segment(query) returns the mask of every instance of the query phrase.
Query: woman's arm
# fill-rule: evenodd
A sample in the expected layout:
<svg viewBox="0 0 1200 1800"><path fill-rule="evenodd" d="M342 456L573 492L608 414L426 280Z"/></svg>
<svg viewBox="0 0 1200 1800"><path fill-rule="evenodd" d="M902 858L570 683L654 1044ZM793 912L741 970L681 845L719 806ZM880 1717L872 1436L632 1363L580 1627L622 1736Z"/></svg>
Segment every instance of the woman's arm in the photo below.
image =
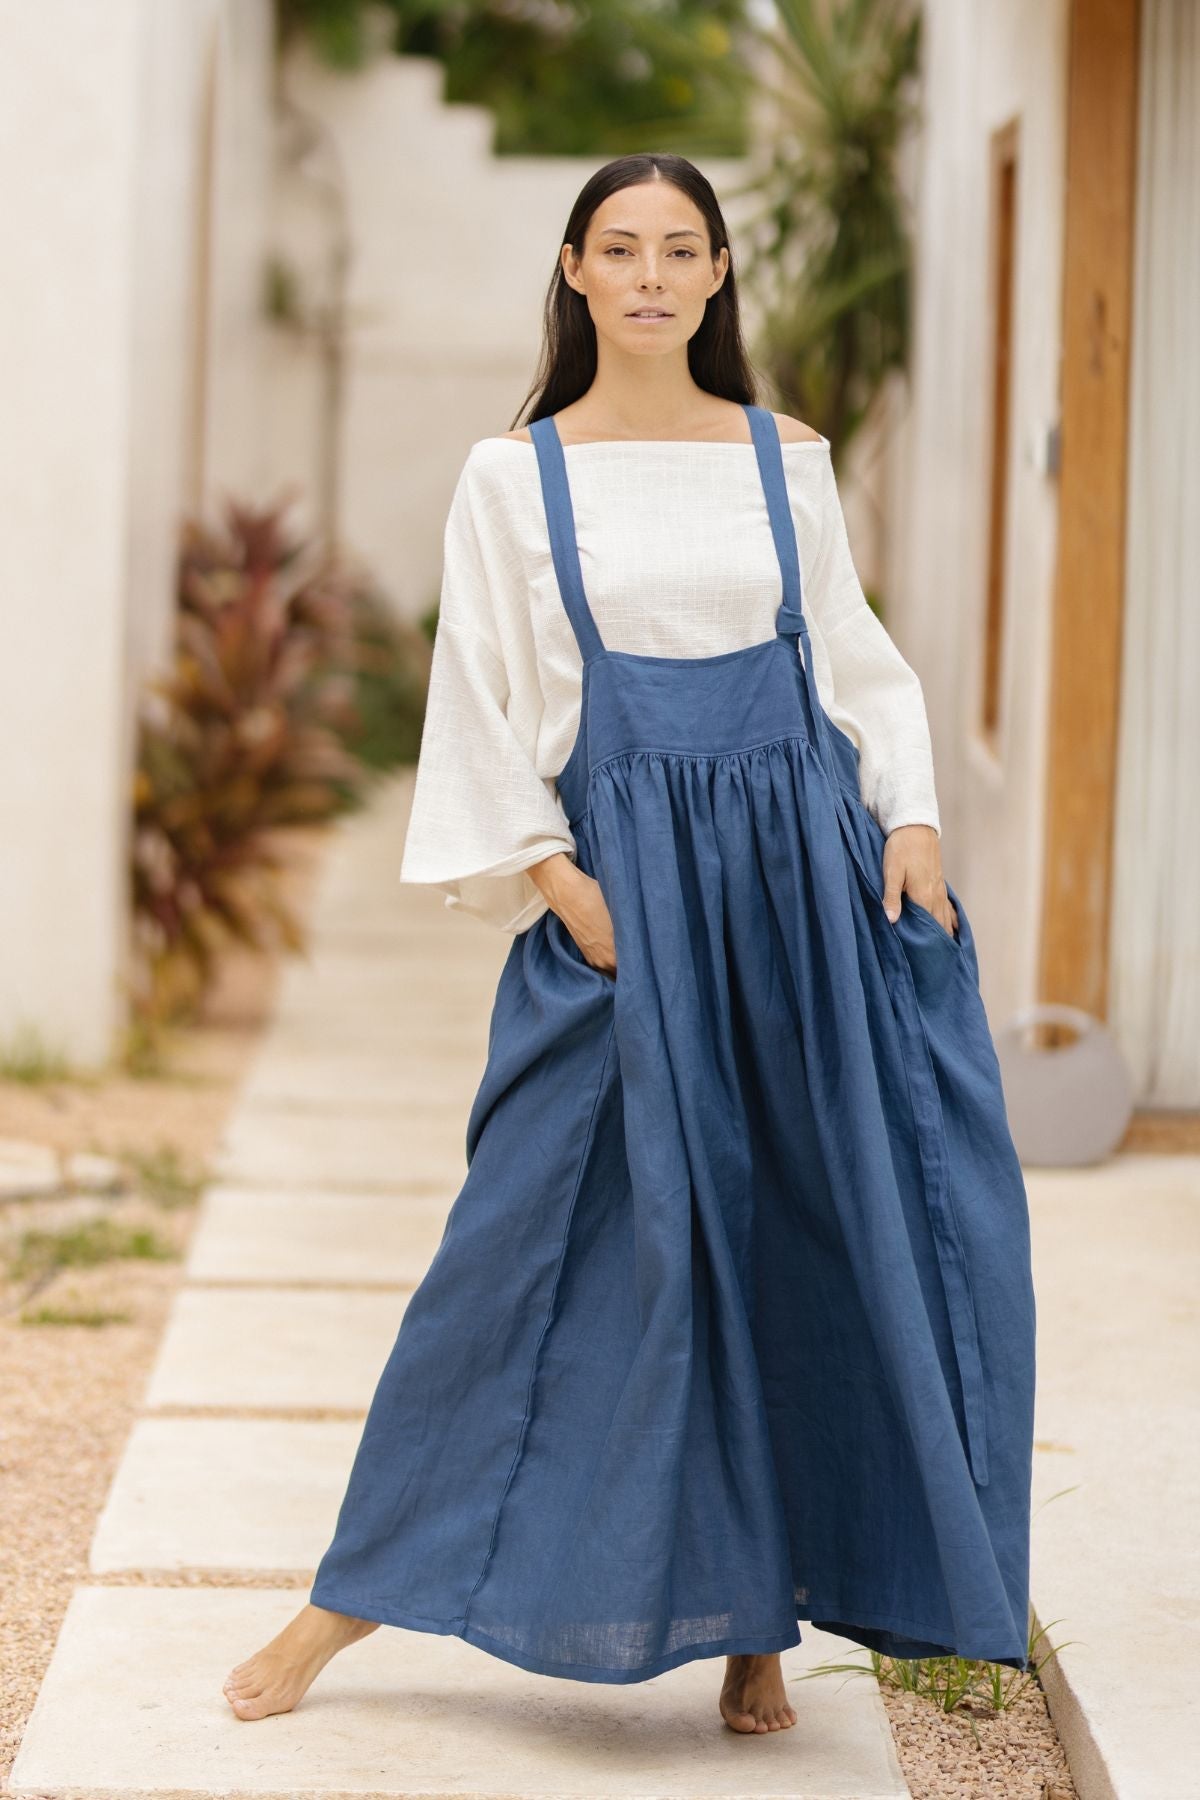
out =
<svg viewBox="0 0 1200 1800"><path fill-rule="evenodd" d="M538 774L530 750L531 734L512 717L510 685L496 622L494 585L504 559L487 551L488 513L476 488L476 473L469 456L454 493L445 529L442 586L424 724L400 874L401 881L440 886L447 902L514 934L527 928L546 908L546 899L527 871L539 862L574 858L574 840L553 787Z"/></svg>
<svg viewBox="0 0 1200 1800"><path fill-rule="evenodd" d="M903 892L935 916L949 933L957 926L957 915L946 891L941 862L940 829L930 733L921 684L865 598L850 551L843 510L831 461L825 462L820 546L805 594L828 656L837 700L860 725L859 771L863 800L886 834L883 856L884 908L892 921L899 917Z"/></svg>

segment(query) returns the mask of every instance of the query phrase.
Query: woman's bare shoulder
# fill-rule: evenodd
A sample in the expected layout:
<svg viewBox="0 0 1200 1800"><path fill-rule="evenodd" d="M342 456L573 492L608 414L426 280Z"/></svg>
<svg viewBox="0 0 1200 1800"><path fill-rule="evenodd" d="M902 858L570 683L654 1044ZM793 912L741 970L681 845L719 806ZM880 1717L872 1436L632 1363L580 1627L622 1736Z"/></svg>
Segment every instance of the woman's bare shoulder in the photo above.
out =
<svg viewBox="0 0 1200 1800"><path fill-rule="evenodd" d="M774 413L781 442L787 443L800 442L824 442L823 434L804 422L782 413ZM532 443L532 436L527 426L519 429L498 434L498 439Z"/></svg>
<svg viewBox="0 0 1200 1800"><path fill-rule="evenodd" d="M800 442L824 442L823 434L807 424L788 415L780 413L772 413L778 428L780 440L785 443Z"/></svg>

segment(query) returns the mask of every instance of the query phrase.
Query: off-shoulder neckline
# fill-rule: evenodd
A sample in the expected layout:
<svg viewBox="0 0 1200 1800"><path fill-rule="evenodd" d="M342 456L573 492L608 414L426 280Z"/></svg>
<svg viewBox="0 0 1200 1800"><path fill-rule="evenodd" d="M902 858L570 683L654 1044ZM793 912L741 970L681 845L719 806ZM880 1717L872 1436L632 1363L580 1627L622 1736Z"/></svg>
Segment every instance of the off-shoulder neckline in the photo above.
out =
<svg viewBox="0 0 1200 1800"><path fill-rule="evenodd" d="M623 449L730 449L754 452L755 444L722 440L614 440L590 440L562 445L564 453L581 450L618 448ZM780 447L783 452L799 449L831 449L830 440L822 435L811 439L781 440ZM498 435L477 440L479 444L511 444L521 448L533 450L537 447L529 440Z"/></svg>

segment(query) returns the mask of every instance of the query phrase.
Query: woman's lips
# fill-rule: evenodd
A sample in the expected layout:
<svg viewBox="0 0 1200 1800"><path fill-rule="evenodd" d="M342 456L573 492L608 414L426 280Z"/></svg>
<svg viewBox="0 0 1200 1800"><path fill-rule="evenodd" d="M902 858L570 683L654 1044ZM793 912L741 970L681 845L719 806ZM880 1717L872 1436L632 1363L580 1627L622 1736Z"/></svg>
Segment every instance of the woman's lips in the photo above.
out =
<svg viewBox="0 0 1200 1800"><path fill-rule="evenodd" d="M628 316L636 322L647 323L653 323L662 322L674 316L668 312L660 312L652 314L644 314L637 312L631 312Z"/></svg>

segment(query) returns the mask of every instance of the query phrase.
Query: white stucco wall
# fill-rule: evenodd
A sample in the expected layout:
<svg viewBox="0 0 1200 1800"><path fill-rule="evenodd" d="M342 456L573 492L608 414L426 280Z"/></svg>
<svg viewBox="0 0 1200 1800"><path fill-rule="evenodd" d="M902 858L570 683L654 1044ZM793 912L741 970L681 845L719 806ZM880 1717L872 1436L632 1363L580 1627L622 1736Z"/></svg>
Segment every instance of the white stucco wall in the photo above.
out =
<svg viewBox="0 0 1200 1800"><path fill-rule="evenodd" d="M48 0L38 8L0 0L0 241L5 266L0 291L5 397L0 413L0 597L7 647L0 680L0 1039L34 1025L50 1047L84 1063L105 1057L123 1013L128 799L133 698L139 678L164 652L173 602L173 556L180 506L228 473L238 486L261 472L265 433L253 382L266 147L269 0L107 0ZM206 108L216 95L212 278L207 288L197 278ZM197 397L207 382L209 419L201 465ZM207 290L215 324L206 335L195 310ZM207 334L219 353L200 353Z"/></svg>
<svg viewBox="0 0 1200 1800"><path fill-rule="evenodd" d="M925 10L924 126L917 157L913 378L907 410L897 412L889 484L889 628L922 679L933 733L946 873L964 901L979 943L985 1001L996 1024L1034 996L1042 872L1043 781L1057 502L1055 480L1037 467L1037 447L1058 413L1066 100L1066 0L992 7L983 0L928 0ZM977 733L982 673L991 424L989 136L1015 114L1020 118L1009 506L1000 743L995 757Z"/></svg>

